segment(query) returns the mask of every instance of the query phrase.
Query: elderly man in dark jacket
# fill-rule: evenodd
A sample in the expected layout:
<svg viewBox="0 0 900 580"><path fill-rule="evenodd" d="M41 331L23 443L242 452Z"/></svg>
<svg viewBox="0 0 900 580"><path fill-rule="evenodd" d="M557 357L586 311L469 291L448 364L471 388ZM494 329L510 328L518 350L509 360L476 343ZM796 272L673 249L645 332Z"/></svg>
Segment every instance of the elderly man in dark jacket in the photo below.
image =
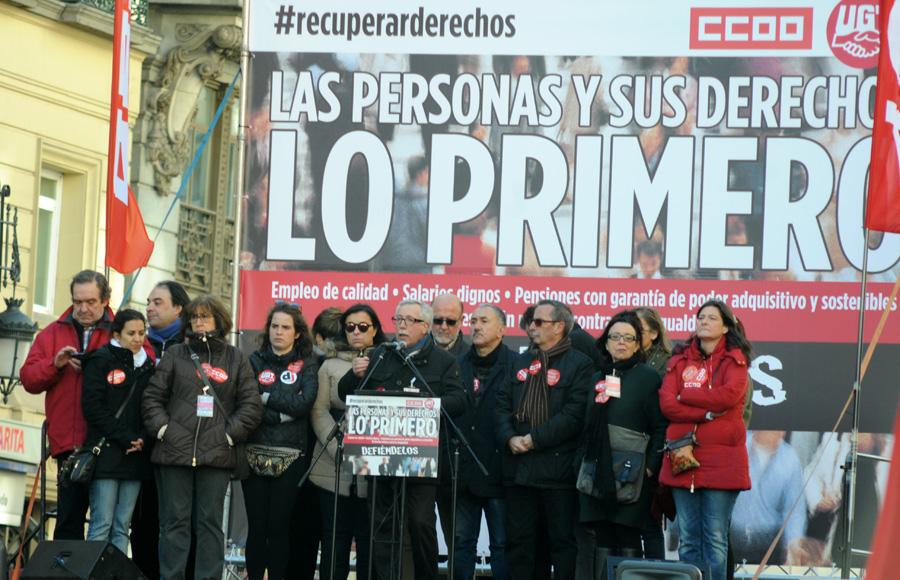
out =
<svg viewBox="0 0 900 580"><path fill-rule="evenodd" d="M407 344L401 353L415 366L451 417L461 415L466 409L466 398L460 378L459 366L454 356L437 347L429 331L434 316L431 307L418 301L406 300L399 304L393 319L397 329L396 339ZM438 550L435 505L439 480L435 478L419 478L407 484L405 509L407 513L415 576L417 580L438 578ZM342 398L358 389L368 375L365 390L382 390L427 395L427 391L399 356L382 348L371 353L373 358L384 355L377 367L366 356L353 359L351 369L339 383L339 393ZM379 580L394 580L397 576L400 550L398 546L391 545L395 487L399 491L399 481L395 478L378 478L375 497L370 496L376 529L373 559Z"/></svg>
<svg viewBox="0 0 900 580"><path fill-rule="evenodd" d="M495 414L498 442L504 450L503 473L508 505L516 507L508 511L506 556L512 578L532 578L540 512L544 513L551 546L551 559L557 580L574 580L577 548L574 532L578 501L573 466L574 456L584 424L584 412L594 366L588 357L572 348L569 336L575 320L566 304L545 299L537 304L528 330L534 349L516 356L498 398Z"/></svg>

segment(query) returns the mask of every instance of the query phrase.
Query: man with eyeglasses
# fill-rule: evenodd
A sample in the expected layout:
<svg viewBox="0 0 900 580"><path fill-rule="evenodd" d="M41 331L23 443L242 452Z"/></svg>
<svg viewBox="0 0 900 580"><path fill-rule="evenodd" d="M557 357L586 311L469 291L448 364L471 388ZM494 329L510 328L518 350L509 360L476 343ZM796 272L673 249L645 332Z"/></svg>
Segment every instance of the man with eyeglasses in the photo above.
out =
<svg viewBox="0 0 900 580"><path fill-rule="evenodd" d="M497 400L494 416L498 442L503 448L503 472L508 506L506 556L511 578L532 578L535 564L536 542L540 525L544 525L551 544L551 558L556 580L574 580L577 551L575 528L578 501L573 467L575 453L582 433L593 365L587 356L573 348L569 335L574 325L574 318L569 307L558 301L544 300L537 303L528 331L533 345L531 350L520 354L513 361Z"/></svg>
<svg viewBox="0 0 900 580"><path fill-rule="evenodd" d="M351 369L339 382L338 390L341 398L356 391L370 373L364 390L406 393L410 395L429 396L419 380L401 359L406 357L416 368L451 417L459 416L466 410L466 396L461 382L459 366L455 357L437 346L430 330L433 319L433 310L429 305L413 300L403 300L398 306L393 320L396 330L395 339L406 344L398 353L385 352L382 361L376 369L371 361L381 354L378 349L368 357L359 357L353 360ZM438 576L438 549L435 508L439 478L418 477L407 480L405 508L413 559L414 577L418 580L436 580ZM395 495L400 489L400 478L378 478L376 491L370 501L375 527L375 544L372 556L378 580L396 580L401 546L393 546L392 535ZM441 436L442 448L446 437L446 430L442 429ZM438 471L448 468L442 462Z"/></svg>
<svg viewBox="0 0 900 580"><path fill-rule="evenodd" d="M450 352L453 356L458 357L467 351L469 346L464 339L461 332L464 309L463 302L453 293L444 293L435 297L431 305L434 313L434 317L431 328L435 343L441 348Z"/></svg>

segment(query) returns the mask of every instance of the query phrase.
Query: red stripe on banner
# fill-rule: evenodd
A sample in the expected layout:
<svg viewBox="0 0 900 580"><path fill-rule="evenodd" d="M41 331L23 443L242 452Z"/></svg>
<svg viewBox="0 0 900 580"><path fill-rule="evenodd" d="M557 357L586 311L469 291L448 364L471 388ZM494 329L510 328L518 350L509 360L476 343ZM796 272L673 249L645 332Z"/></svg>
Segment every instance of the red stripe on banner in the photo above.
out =
<svg viewBox="0 0 900 580"><path fill-rule="evenodd" d="M778 342L854 343L857 338L859 303L859 284L850 282L811 283L807 282L695 280L665 279L656 280L522 276L479 276L424 274L389 274L350 272L244 271L241 276L241 300L239 328L243 330L261 329L270 306L277 300L299 303L308 321L329 306L347 307L360 301L372 305L388 333L395 331L390 319L400 301L408 298L430 303L436 294L452 291L466 304L462 331L468 333L468 316L479 303L495 304L507 312L507 335L522 336L517 323L526 307L545 298L557 299L569 304L582 328L598 337L613 313L638 306L650 306L658 310L672 339L683 339L693 332L696 312L699 305L712 297L726 301L742 321L752 341ZM891 284L869 283L865 306L871 329L890 300ZM880 341L886 343L900 343L900 324L886 327Z"/></svg>
<svg viewBox="0 0 900 580"><path fill-rule="evenodd" d="M867 204L865 226L873 230L887 232L900 233L900 47L896 46L900 39L900 13L895 13L895 0L883 0L881 6L881 26L879 63Z"/></svg>
<svg viewBox="0 0 900 580"><path fill-rule="evenodd" d="M129 61L130 49L130 6L128 0L116 0L114 23L114 49L111 97L110 130L107 184L106 256L105 264L125 275L148 264L154 245L148 236L136 199L128 184L129 145L130 137L128 122Z"/></svg>

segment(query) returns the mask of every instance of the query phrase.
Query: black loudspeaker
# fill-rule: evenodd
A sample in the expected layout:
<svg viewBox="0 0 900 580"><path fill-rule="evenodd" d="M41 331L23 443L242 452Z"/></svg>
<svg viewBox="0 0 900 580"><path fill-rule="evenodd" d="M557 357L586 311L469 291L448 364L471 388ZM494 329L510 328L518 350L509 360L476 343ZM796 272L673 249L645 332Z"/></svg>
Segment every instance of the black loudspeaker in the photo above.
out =
<svg viewBox="0 0 900 580"><path fill-rule="evenodd" d="M102 541L59 540L40 542L27 563L21 575L22 580L51 580L76 578L82 580L145 580L139 568L122 552L111 543Z"/></svg>
<svg viewBox="0 0 900 580"><path fill-rule="evenodd" d="M659 560L649 560L621 557L608 557L607 562L609 580L710 580L710 568L708 563L678 562Z"/></svg>

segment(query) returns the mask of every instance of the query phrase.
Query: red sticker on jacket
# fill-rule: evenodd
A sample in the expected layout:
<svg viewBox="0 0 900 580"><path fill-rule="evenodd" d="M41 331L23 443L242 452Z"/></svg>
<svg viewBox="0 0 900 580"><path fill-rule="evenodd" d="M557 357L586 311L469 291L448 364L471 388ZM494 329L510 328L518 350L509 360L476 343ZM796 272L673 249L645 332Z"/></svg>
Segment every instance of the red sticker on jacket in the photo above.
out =
<svg viewBox="0 0 900 580"><path fill-rule="evenodd" d="M595 385L595 391L598 393L595 398L595 403L604 403L608 401L610 397L607 393L606 380L602 380Z"/></svg>
<svg viewBox="0 0 900 580"><path fill-rule="evenodd" d="M701 368L697 374L696 379L696 381L701 383L705 382L707 376L707 372L706 368Z"/></svg>
<svg viewBox="0 0 900 580"><path fill-rule="evenodd" d="M288 370L296 374L300 372L303 368L304 364L303 360L299 360L292 363L288 366Z"/></svg>
<svg viewBox="0 0 900 580"><path fill-rule="evenodd" d="M274 383L276 379L274 372L270 370L262 371L258 377L258 382L264 385L270 385Z"/></svg>
<svg viewBox="0 0 900 580"><path fill-rule="evenodd" d="M536 360L530 365L529 370L530 374L535 375L542 369L540 361Z"/></svg>
<svg viewBox="0 0 900 580"><path fill-rule="evenodd" d="M208 363L202 363L202 367L207 377L208 378L215 381L219 383L223 383L227 381L228 377L227 373L222 369L217 367L213 367ZM199 372L197 372L197 373L199 377Z"/></svg>
<svg viewBox="0 0 900 580"><path fill-rule="evenodd" d="M124 382L126 377L125 372L119 369L115 369L108 374L107 378L107 382L113 385L118 385Z"/></svg>
<svg viewBox="0 0 900 580"><path fill-rule="evenodd" d="M558 383L560 378L560 374L558 370L554 369L549 369L547 373L547 377L548 385L554 386Z"/></svg>
<svg viewBox="0 0 900 580"><path fill-rule="evenodd" d="M528 371L527 369L520 369L517 373L517 377L519 381L524 381L527 379Z"/></svg>
<svg viewBox="0 0 900 580"><path fill-rule="evenodd" d="M478 394L479 388L480 390L481 383L478 378L474 378L473 381L474 393Z"/></svg>
<svg viewBox="0 0 900 580"><path fill-rule="evenodd" d="M682 380L686 382L691 381L696 377L700 369L697 367L689 366L684 369L682 376Z"/></svg>

